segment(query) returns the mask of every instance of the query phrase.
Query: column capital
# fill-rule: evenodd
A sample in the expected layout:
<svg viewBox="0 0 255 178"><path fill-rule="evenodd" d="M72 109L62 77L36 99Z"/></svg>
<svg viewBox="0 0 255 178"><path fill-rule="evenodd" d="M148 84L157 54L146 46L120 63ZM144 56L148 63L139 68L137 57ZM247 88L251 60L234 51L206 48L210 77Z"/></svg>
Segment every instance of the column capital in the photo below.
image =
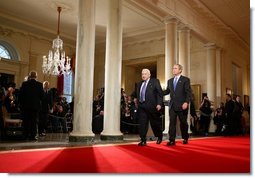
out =
<svg viewBox="0 0 255 178"><path fill-rule="evenodd" d="M203 46L207 49L216 49L217 45L216 47L215 43L207 43Z"/></svg>
<svg viewBox="0 0 255 178"><path fill-rule="evenodd" d="M190 32L190 28L187 26L182 26L176 30L178 30L178 32Z"/></svg>
<svg viewBox="0 0 255 178"><path fill-rule="evenodd" d="M163 20L164 23L167 24L172 23L176 23L176 25L179 21L176 17L170 16L166 16Z"/></svg>

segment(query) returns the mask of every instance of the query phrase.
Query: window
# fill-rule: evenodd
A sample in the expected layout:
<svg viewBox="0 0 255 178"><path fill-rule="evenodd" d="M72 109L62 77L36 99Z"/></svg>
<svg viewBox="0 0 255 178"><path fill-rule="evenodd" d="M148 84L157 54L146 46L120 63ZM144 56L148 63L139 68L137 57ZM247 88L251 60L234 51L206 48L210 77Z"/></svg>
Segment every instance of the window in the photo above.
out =
<svg viewBox="0 0 255 178"><path fill-rule="evenodd" d="M0 45L0 57L3 58L7 59L11 59L11 57L8 51L4 46Z"/></svg>
<svg viewBox="0 0 255 178"><path fill-rule="evenodd" d="M64 75L64 87L63 91L64 89L63 93L64 97L68 98L67 99L68 104L69 103L72 101L73 87L73 74L71 71L70 75Z"/></svg>
<svg viewBox="0 0 255 178"><path fill-rule="evenodd" d="M0 40L0 57L5 59L14 60L18 60L19 58L19 56L15 48L11 45L5 41Z"/></svg>

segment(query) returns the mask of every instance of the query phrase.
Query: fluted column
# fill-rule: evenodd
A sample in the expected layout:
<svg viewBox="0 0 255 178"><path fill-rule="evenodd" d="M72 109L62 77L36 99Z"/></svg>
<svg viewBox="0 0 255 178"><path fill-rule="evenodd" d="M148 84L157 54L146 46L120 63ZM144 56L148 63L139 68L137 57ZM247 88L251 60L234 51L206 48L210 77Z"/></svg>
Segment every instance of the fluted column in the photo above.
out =
<svg viewBox="0 0 255 178"><path fill-rule="evenodd" d="M172 68L175 63L177 63L177 24L178 20L176 18L170 17L168 17L164 19L165 27L165 85L167 88L167 82L172 76ZM169 121L170 123L169 114L169 108L167 105L165 108L165 129L162 133L167 134L169 130ZM166 95L168 96L165 96L164 100L168 100L170 99L170 95Z"/></svg>
<svg viewBox="0 0 255 178"><path fill-rule="evenodd" d="M178 44L179 47L178 52L179 56L178 54L179 59L178 63L182 65L183 67L182 75L189 77L190 77L190 32L189 28L185 27L182 29L178 30L179 43Z"/></svg>
<svg viewBox="0 0 255 178"><path fill-rule="evenodd" d="M207 87L207 95L211 101L215 102L216 96L216 48L215 44L211 43L209 43L205 46L207 50L206 63Z"/></svg>
<svg viewBox="0 0 255 178"><path fill-rule="evenodd" d="M69 141L91 141L94 137L92 130L92 113L93 91L94 63L95 36L95 0L79 0L78 24L77 31L76 56L76 64L74 96L74 109L73 130L70 134Z"/></svg>
<svg viewBox="0 0 255 178"><path fill-rule="evenodd" d="M120 108L121 86L121 79L122 57L122 0L108 0L108 18L106 40L106 51L105 74L105 86L104 109L104 129L101 135L101 140L122 140L123 136L120 130Z"/></svg>

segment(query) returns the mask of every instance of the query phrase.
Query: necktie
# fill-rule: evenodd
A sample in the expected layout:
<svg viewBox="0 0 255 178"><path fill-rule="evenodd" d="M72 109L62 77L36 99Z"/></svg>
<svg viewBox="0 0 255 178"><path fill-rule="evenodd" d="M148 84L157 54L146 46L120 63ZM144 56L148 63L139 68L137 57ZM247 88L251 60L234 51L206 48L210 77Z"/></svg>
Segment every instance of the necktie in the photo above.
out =
<svg viewBox="0 0 255 178"><path fill-rule="evenodd" d="M174 88L174 92L175 91L178 79L177 81L177 77L175 77L174 80L173 84Z"/></svg>
<svg viewBox="0 0 255 178"><path fill-rule="evenodd" d="M144 102L145 101L145 97L146 85L146 81L144 81L141 89L140 96L140 102Z"/></svg>

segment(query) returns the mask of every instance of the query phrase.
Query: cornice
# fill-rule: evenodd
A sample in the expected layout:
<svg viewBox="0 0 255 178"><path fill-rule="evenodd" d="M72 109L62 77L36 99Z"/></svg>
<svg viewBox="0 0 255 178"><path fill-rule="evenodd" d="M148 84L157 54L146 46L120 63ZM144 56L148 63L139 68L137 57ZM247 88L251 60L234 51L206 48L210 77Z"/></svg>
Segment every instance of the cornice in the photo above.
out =
<svg viewBox="0 0 255 178"><path fill-rule="evenodd" d="M209 23L211 25L226 36L227 37L232 39L238 42L243 44L244 46L249 48L249 46L234 30L228 26L220 19L209 10L204 4L199 1L201 0L190 0L186 1L196 12L200 16L205 18Z"/></svg>
<svg viewBox="0 0 255 178"><path fill-rule="evenodd" d="M19 30L18 26L13 27L8 24L9 23L4 23L0 24L1 26L5 26L12 30L12 32L20 33L20 34L24 35L28 35L32 36L37 39L41 39L49 41L53 41L51 40L56 37L56 32L47 28L40 24L36 24L28 21L21 18L16 18L13 16L9 14L0 12L0 16L3 21L6 22L15 22L11 24L15 24L20 25L26 29L26 28L30 30ZM72 47L74 46L70 44L75 44L75 40L73 36L67 35L63 33L59 36L65 41L68 41L69 46L73 46ZM33 33L33 31L38 31L38 33ZM39 35L42 34L44 35ZM49 37L44 37L47 36Z"/></svg>
<svg viewBox="0 0 255 178"><path fill-rule="evenodd" d="M161 41L165 39L165 37L163 36L157 36L159 37L145 38L147 39L138 40L134 40L130 42L125 42L123 43L123 47L127 47L141 44L148 43L152 43L156 41Z"/></svg>
<svg viewBox="0 0 255 178"><path fill-rule="evenodd" d="M149 1L151 0L126 0L122 2L124 2L124 5L127 4L131 5L133 10L135 8L141 12L143 12L147 15L145 16L150 16L150 18L153 18L159 22L162 22L164 17L167 16L167 13L166 13L156 6L155 4L157 4L157 0L155 1L156 0Z"/></svg>

